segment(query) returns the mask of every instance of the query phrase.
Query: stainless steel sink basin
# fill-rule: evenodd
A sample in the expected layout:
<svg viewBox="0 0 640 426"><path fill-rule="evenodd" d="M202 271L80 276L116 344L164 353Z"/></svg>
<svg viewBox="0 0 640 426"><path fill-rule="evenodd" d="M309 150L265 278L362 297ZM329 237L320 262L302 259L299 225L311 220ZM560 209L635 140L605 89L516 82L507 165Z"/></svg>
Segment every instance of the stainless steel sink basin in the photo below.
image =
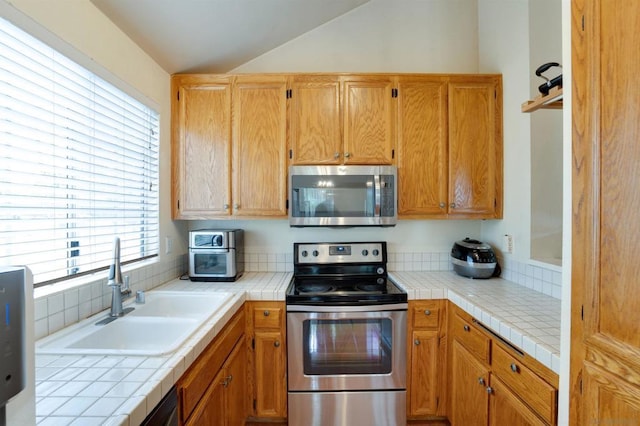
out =
<svg viewBox="0 0 640 426"><path fill-rule="evenodd" d="M38 341L36 345L36 352L44 354L91 354L151 356L169 354L176 350L204 323L232 299L233 293L185 292L165 292L159 291L146 294L146 304L126 304L135 309L128 314L104 325L95 325L106 316L104 314L95 316Z"/></svg>

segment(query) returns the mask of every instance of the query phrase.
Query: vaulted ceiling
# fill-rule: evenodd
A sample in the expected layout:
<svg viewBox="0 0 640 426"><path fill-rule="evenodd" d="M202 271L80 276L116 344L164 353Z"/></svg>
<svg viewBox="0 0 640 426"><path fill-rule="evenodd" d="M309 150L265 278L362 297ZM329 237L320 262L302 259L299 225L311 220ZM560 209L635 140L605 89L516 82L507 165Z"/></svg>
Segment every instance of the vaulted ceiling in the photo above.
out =
<svg viewBox="0 0 640 426"><path fill-rule="evenodd" d="M356 8L370 0L91 0L101 11L169 73L186 72L201 72L222 73L227 72L252 59Z"/></svg>

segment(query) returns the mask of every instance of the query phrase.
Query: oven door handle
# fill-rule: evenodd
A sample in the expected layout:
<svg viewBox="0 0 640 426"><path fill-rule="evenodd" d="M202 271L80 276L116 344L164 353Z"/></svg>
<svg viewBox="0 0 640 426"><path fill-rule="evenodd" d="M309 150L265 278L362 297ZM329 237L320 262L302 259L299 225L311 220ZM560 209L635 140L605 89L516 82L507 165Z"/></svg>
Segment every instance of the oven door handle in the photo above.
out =
<svg viewBox="0 0 640 426"><path fill-rule="evenodd" d="M407 303L394 303L396 304L373 305L370 304L366 305L352 305L344 306L340 305L334 306L302 305L287 305L286 308L287 312L310 312L329 313L334 312L338 313L347 312L369 312L392 311L405 311L409 308Z"/></svg>

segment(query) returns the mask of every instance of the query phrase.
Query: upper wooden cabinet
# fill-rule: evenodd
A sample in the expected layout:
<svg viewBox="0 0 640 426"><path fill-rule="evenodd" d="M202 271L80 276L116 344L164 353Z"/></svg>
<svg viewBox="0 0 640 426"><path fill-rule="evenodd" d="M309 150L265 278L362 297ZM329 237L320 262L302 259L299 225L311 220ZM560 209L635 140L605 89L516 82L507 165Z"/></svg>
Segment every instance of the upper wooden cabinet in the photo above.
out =
<svg viewBox="0 0 640 426"><path fill-rule="evenodd" d="M293 75L291 88L290 137L291 153L290 151L291 164L393 164L396 137L395 130L395 77L384 75L311 75Z"/></svg>
<svg viewBox="0 0 640 426"><path fill-rule="evenodd" d="M426 77L407 76L398 78L398 144L397 155L398 177L398 214L405 217L446 216L448 195L447 190L448 143L447 130L447 79L442 77Z"/></svg>
<svg viewBox="0 0 640 426"><path fill-rule="evenodd" d="M222 76L179 76L172 79L172 131L173 135L172 152L172 214L174 219L195 219L218 215L228 215L228 210L223 207L230 205L231 139L231 78Z"/></svg>
<svg viewBox="0 0 640 426"><path fill-rule="evenodd" d="M286 76L237 76L233 86L233 154L232 207L234 216L286 216L286 182L287 170L286 159L287 141L286 136L287 120L287 107L286 100L287 80Z"/></svg>
<svg viewBox="0 0 640 426"><path fill-rule="evenodd" d="M457 217L474 218L502 218L502 187L503 165L501 81L499 77L465 77L449 81L448 97L449 139L449 214Z"/></svg>
<svg viewBox="0 0 640 426"><path fill-rule="evenodd" d="M401 218L458 218L485 219L502 217L502 102L501 77L497 75L431 75L417 76L408 75L398 77L398 179L399 183L398 212Z"/></svg>
<svg viewBox="0 0 640 426"><path fill-rule="evenodd" d="M286 149L287 106L286 101L287 78L283 76L252 76L178 75L173 77L172 84L174 96L172 108L173 142L172 147L173 180L172 184L173 192L172 214L174 219L205 219L227 217L286 217Z"/></svg>

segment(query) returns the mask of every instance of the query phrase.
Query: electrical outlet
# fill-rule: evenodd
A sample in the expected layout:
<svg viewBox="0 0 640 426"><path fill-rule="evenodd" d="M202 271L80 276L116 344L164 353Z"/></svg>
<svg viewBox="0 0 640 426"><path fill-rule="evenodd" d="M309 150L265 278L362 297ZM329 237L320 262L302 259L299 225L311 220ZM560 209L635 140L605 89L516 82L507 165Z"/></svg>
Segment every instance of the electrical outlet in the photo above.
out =
<svg viewBox="0 0 640 426"><path fill-rule="evenodd" d="M512 254L514 249L514 245L513 236L509 234L505 234L503 238L503 252L507 253Z"/></svg>
<svg viewBox="0 0 640 426"><path fill-rule="evenodd" d="M168 236L166 236L165 239L165 254L170 254L172 253L173 245L173 241L172 237Z"/></svg>

